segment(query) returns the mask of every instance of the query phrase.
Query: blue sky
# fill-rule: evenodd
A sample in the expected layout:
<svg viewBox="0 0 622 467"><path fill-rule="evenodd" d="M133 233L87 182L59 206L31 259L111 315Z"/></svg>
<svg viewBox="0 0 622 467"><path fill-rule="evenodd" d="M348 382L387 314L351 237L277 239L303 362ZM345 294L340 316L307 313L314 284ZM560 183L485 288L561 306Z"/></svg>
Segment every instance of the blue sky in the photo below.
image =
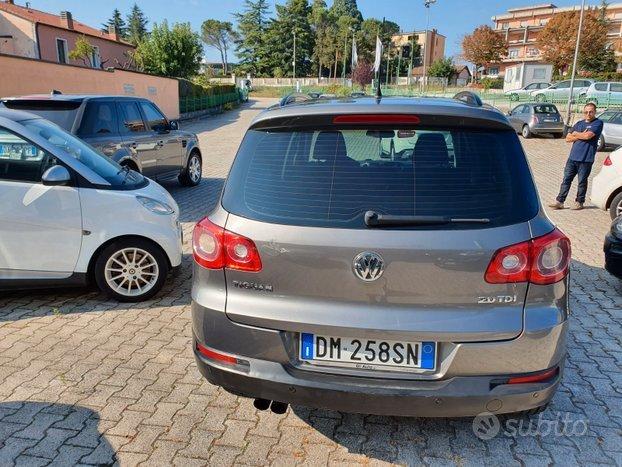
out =
<svg viewBox="0 0 622 467"><path fill-rule="evenodd" d="M480 24L491 24L492 15L505 13L508 8L546 3L544 0L438 0L430 9L430 27L436 27L440 33L446 36L446 55L453 56L460 52L460 41L463 35L470 32ZM211 18L234 21L232 13L241 10L244 0L137 0L138 5L142 8L151 23L166 19L170 22L190 22L195 30L199 31L202 21ZM365 18L370 17L385 18L399 24L402 30L425 29L426 21L426 14L423 0L358 0L358 6ZM92 26L98 26L108 18L116 5L125 15L130 9L135 0L117 0L113 2L106 2L99 0L31 0L31 7L57 14L61 10L69 10L77 20ZM208 61L219 61L219 54L214 50L206 47L205 51ZM556 6L566 6L580 4L580 0L554 0ZM283 4L286 0L268 0L272 6L276 3ZM598 4L598 0L591 0L588 4ZM25 0L16 0L16 3L23 5ZM332 4L332 0L327 0L328 5Z"/></svg>

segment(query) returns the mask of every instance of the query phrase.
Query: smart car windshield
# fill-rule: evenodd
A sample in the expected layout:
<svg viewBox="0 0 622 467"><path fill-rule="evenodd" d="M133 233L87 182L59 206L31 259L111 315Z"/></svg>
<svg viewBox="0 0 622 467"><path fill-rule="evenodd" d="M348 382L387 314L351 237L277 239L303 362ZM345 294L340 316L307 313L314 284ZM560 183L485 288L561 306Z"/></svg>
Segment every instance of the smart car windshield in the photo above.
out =
<svg viewBox="0 0 622 467"><path fill-rule="evenodd" d="M85 143L81 140L52 123L43 119L34 119L21 122L24 127L40 136L53 145L61 149L79 161L94 172L110 183L113 188L118 188L129 189L144 185L145 179L142 175L136 172L125 170L118 164L110 159L99 153L92 147Z"/></svg>

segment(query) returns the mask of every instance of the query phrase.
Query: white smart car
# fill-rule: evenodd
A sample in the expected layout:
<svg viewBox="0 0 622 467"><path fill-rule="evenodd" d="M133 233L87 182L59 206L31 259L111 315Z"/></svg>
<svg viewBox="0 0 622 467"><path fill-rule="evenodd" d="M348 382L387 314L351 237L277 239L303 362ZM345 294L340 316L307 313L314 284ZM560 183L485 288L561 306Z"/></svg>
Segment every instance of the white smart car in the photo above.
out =
<svg viewBox="0 0 622 467"><path fill-rule="evenodd" d="M162 286L169 272L181 265L182 244L178 205L162 187L138 173L120 166L56 125L35 115L19 111L0 109L0 290L22 288L85 284L92 280L104 292L120 301L140 301L153 296Z"/></svg>
<svg viewBox="0 0 622 467"><path fill-rule="evenodd" d="M606 158L600 171L593 179L590 197L591 201L599 208L605 210L609 210L612 219L622 215L622 147L610 153Z"/></svg>

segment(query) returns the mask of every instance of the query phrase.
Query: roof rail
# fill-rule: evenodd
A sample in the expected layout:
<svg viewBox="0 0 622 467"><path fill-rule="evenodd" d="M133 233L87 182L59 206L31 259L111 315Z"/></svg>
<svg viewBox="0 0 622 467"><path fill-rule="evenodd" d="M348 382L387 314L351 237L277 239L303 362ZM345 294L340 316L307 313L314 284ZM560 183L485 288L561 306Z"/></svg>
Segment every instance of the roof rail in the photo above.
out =
<svg viewBox="0 0 622 467"><path fill-rule="evenodd" d="M461 91L454 95L453 98L461 101L469 105L474 106L480 107L484 105L479 95L471 91Z"/></svg>
<svg viewBox="0 0 622 467"><path fill-rule="evenodd" d="M279 105L281 107L294 103L307 101L313 99L312 97L307 94L295 92L290 94L289 94L284 97L280 100Z"/></svg>

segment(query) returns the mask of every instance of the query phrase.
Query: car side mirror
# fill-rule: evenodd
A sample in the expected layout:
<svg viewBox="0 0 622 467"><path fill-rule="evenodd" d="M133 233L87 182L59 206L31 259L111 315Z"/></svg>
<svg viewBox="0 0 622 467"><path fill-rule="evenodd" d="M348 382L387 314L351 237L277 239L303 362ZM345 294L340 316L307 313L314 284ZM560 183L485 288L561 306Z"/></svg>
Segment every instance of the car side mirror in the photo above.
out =
<svg viewBox="0 0 622 467"><path fill-rule="evenodd" d="M173 131L178 130L179 130L179 122L176 120L171 120L170 122L169 120L168 126L169 130Z"/></svg>
<svg viewBox="0 0 622 467"><path fill-rule="evenodd" d="M43 174L41 180L43 185L48 186L58 186L67 185L71 180L71 176L68 170L64 167L60 165L56 165L47 169Z"/></svg>

